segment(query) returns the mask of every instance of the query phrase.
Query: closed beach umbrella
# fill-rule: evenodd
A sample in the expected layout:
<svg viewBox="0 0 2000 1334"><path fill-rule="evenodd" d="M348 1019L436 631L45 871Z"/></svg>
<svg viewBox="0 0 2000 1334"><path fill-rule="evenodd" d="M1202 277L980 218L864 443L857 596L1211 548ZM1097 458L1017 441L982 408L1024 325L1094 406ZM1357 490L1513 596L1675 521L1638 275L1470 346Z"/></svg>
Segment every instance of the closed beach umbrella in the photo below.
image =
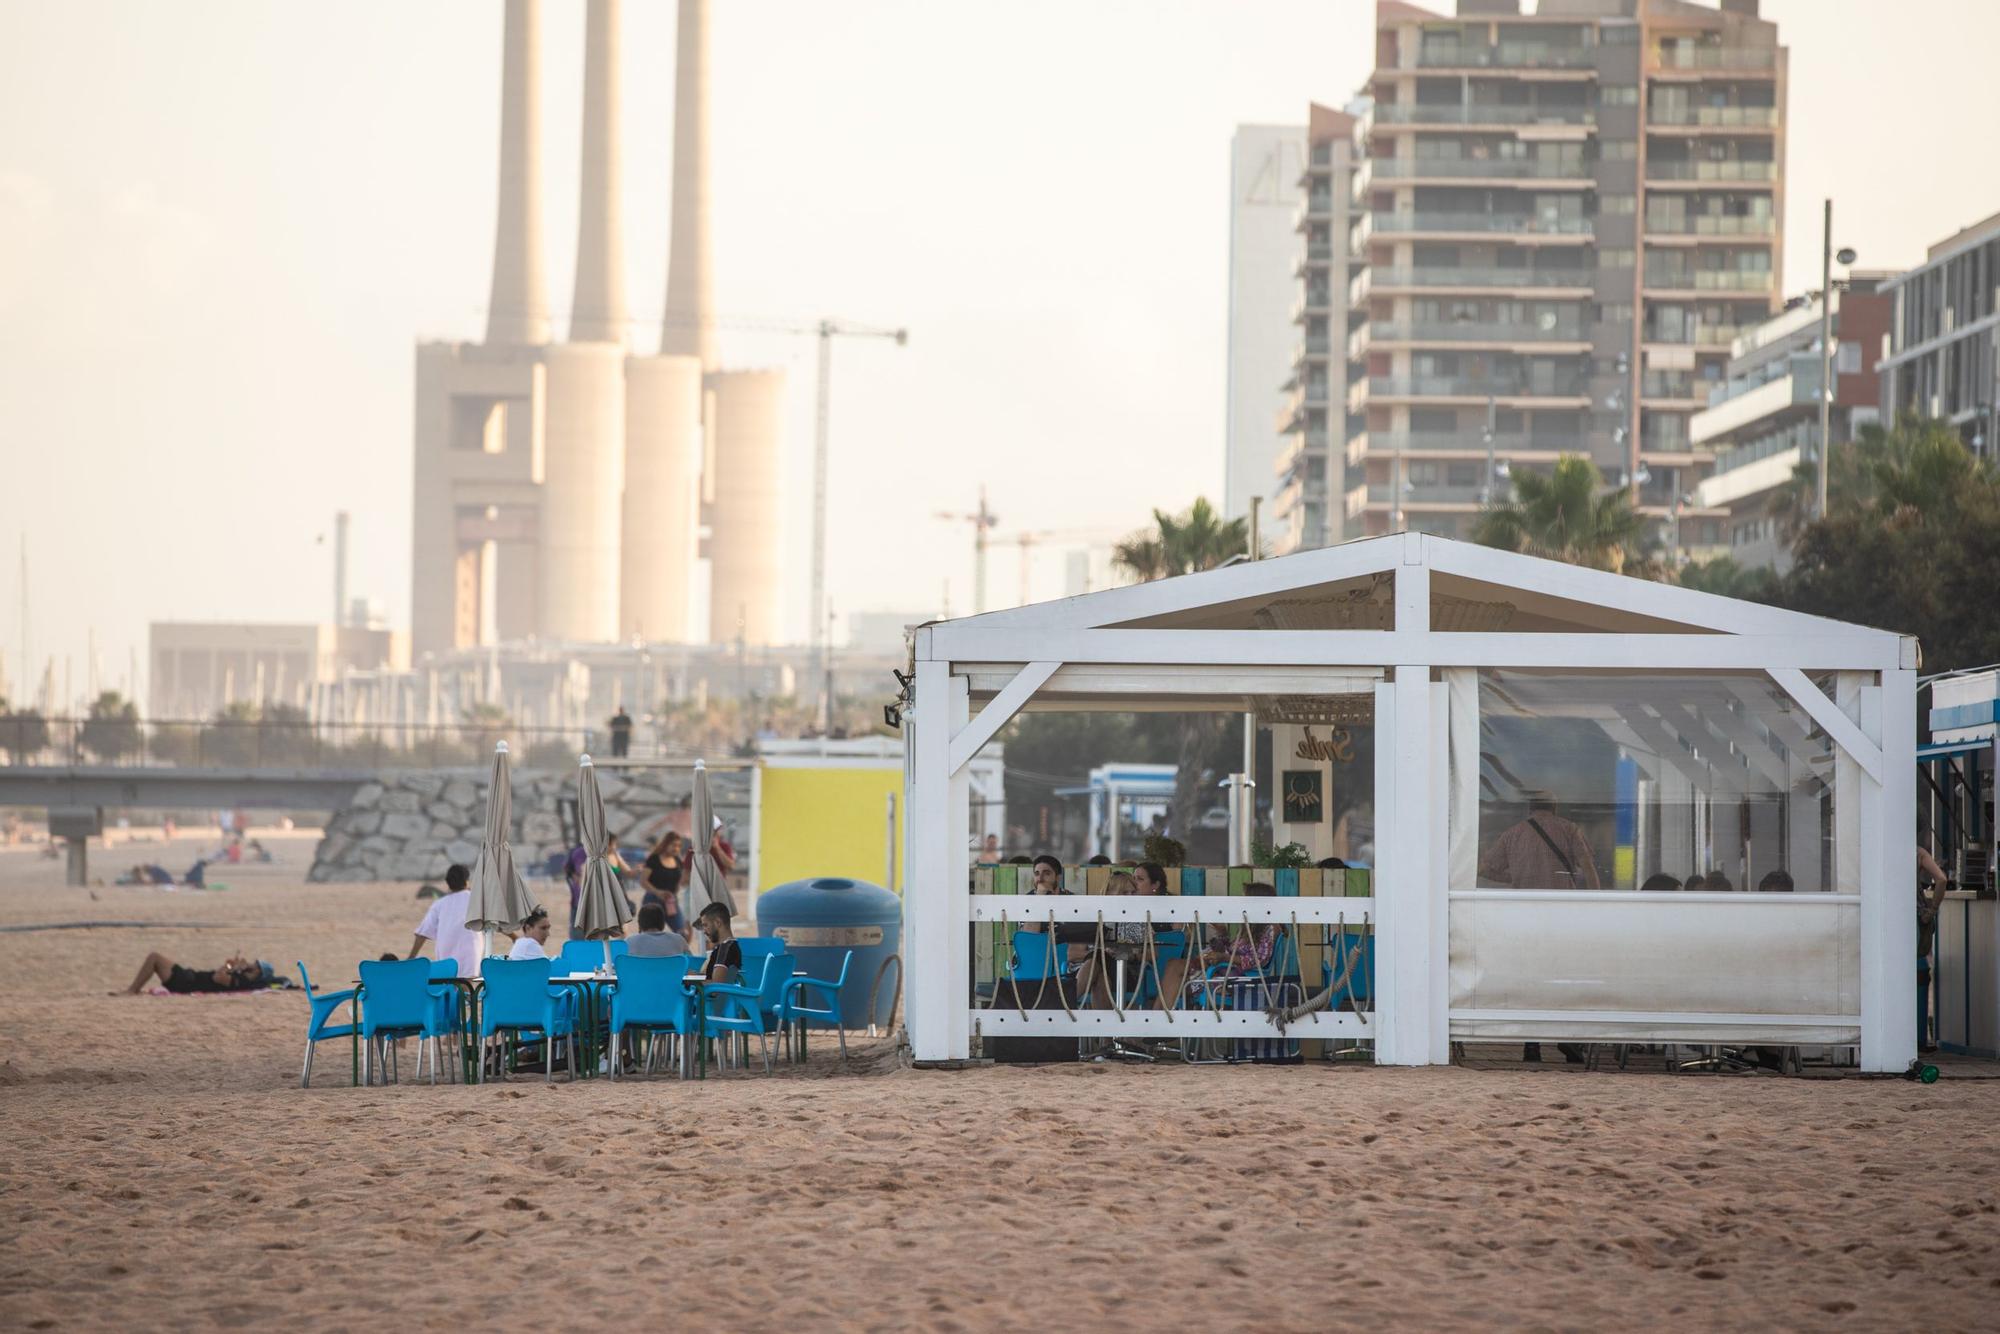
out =
<svg viewBox="0 0 2000 1334"><path fill-rule="evenodd" d="M481 933L482 947L488 931L517 929L533 909L533 904L514 862L508 840L511 817L511 784L507 742L499 741L494 756L482 843L471 871L466 926Z"/></svg>
<svg viewBox="0 0 2000 1334"><path fill-rule="evenodd" d="M605 932L605 967L611 964L609 934L618 933L632 915L617 874L606 854L608 843L607 820L592 761L587 754L581 758L578 780L578 821L581 839L587 858L581 872L579 899L573 926L587 938Z"/></svg>
<svg viewBox="0 0 2000 1334"><path fill-rule="evenodd" d="M720 903L734 915L736 908L720 867L711 851L716 822L713 814L705 765L698 759L695 765L689 842L690 850L684 907L690 919L711 903Z"/></svg>

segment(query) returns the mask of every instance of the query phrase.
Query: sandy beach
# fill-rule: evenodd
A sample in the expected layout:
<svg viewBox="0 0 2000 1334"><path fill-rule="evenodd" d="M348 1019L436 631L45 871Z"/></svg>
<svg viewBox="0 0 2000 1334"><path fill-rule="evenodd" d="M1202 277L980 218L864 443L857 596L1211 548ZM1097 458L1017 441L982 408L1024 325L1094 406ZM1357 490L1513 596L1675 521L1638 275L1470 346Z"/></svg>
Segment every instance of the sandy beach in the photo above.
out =
<svg viewBox="0 0 2000 1334"><path fill-rule="evenodd" d="M2000 1287L1999 1083L1727 1078L1608 1072L1064 1066L939 1072L902 1069L888 1043L860 1044L845 1071L825 1043L807 1068L682 1082L350 1088L347 1044L324 1046L311 1091L297 1088L306 1005L297 993L237 998L114 998L149 949L202 965L238 951L344 986L358 958L406 948L421 910L408 886L306 886L309 836L271 836L275 864L217 870L218 893L62 887L60 863L0 850L0 1103L11 1144L0 1166L0 1290L7 1327L203 1327L252 1321L338 1328L381 1316L428 1328L709 1319L737 1328L1336 1327L1585 1329L1602 1327L1960 1329L1990 1326ZM93 849L93 871L107 876L149 852Z"/></svg>

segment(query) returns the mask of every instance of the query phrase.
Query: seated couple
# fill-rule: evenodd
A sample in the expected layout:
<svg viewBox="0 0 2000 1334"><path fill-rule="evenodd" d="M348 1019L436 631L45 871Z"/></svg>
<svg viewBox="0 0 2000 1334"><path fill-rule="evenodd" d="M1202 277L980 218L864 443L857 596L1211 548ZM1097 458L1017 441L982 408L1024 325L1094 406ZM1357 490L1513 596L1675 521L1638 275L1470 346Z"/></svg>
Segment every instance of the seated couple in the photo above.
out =
<svg viewBox="0 0 2000 1334"><path fill-rule="evenodd" d="M727 907L712 902L699 913L694 926L709 945L707 961L702 971L711 981L733 981L742 964L742 947L732 932L732 915ZM672 929L666 910L660 903L650 901L642 904L637 917L637 933L627 939L628 955L635 957L672 957L692 954L688 941Z"/></svg>

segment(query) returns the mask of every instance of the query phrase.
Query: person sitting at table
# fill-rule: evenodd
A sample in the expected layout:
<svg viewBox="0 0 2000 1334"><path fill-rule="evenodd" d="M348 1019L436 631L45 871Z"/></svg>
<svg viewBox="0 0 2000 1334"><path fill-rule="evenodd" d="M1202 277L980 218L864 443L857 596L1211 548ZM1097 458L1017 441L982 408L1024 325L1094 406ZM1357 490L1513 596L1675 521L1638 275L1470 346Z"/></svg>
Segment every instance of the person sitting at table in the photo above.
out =
<svg viewBox="0 0 2000 1334"><path fill-rule="evenodd" d="M220 967L210 970L193 969L180 965L158 951L148 954L132 984L124 991L113 995L138 995L155 977L167 992L179 995L202 993L220 993L261 989L271 985L272 973L268 965L241 957L230 958Z"/></svg>
<svg viewBox="0 0 2000 1334"><path fill-rule="evenodd" d="M1155 961L1157 995L1163 1009L1171 1007L1183 992L1190 961L1184 948L1180 957ZM1133 870L1134 893L1141 897L1168 897L1166 870L1157 862L1140 862ZM1159 920L1158 913L1151 927L1155 936L1182 929L1171 921Z"/></svg>
<svg viewBox="0 0 2000 1334"><path fill-rule="evenodd" d="M696 925L712 945L703 975L710 981L727 983L736 981L742 965L742 951L740 943L734 938L731 925L732 914L724 904L710 903L698 915Z"/></svg>
<svg viewBox="0 0 2000 1334"><path fill-rule="evenodd" d="M1080 964L1078 988L1089 992L1095 1005L1100 1008L1112 1008L1111 982L1115 977L1115 952L1097 948L1095 937L1096 926L1092 924L1093 940ZM1104 939L1106 943L1143 949L1150 932L1145 922L1105 923ZM1108 877L1106 896L1136 896L1138 892L1133 875L1116 870ZM1137 960L1127 952L1128 996L1131 990L1130 979L1136 975Z"/></svg>
<svg viewBox="0 0 2000 1334"><path fill-rule="evenodd" d="M1254 974L1269 968L1279 931L1275 923L1253 924L1246 932L1232 939L1226 926L1213 927L1200 957L1203 971L1226 963L1226 975ZM1245 887L1245 897L1276 897L1275 886L1264 882L1250 882Z"/></svg>
<svg viewBox="0 0 2000 1334"><path fill-rule="evenodd" d="M549 958L545 947L551 931L551 919L545 908L537 905L524 920L519 934L514 941L506 957L510 960L531 960Z"/></svg>
<svg viewBox="0 0 2000 1334"><path fill-rule="evenodd" d="M628 954L632 957L669 957L688 954L687 942L675 931L668 930L669 921L662 905L650 899L640 906L637 918L637 932L627 940Z"/></svg>

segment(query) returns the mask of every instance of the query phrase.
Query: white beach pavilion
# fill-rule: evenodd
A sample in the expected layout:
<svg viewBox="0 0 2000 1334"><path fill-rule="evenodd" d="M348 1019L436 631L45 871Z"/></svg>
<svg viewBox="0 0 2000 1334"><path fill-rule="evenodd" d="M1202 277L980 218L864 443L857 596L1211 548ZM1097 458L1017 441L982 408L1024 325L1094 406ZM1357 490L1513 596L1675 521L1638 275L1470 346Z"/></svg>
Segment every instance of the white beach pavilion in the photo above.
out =
<svg viewBox="0 0 2000 1334"><path fill-rule="evenodd" d="M1467 1039L1857 1045L1862 1069L1901 1072L1915 1055L1915 641L1881 631L1420 534L1397 534L1199 574L927 625L916 632L907 745L906 1015L917 1061L966 1059L975 1035L1184 1035L1197 1020L1219 1037L1271 1035L1263 1015L976 1009L967 939L975 922L1131 920L1159 900L1093 896L1034 898L970 894L967 761L1022 710L1249 712L1273 721L1318 698L1373 712L1373 898L1182 898L1173 915L1209 922L1355 923L1368 914L1376 936L1374 1012L1317 1014L1292 1027L1294 1037L1372 1037L1380 1064L1446 1064L1454 1041ZM1521 818L1530 789L1591 812L1617 844L1598 890L1541 885L1492 886L1480 863L1501 831ZM1636 892L1649 876L1721 870L1737 892ZM1794 893L1743 892L1778 868L1792 877Z"/></svg>

